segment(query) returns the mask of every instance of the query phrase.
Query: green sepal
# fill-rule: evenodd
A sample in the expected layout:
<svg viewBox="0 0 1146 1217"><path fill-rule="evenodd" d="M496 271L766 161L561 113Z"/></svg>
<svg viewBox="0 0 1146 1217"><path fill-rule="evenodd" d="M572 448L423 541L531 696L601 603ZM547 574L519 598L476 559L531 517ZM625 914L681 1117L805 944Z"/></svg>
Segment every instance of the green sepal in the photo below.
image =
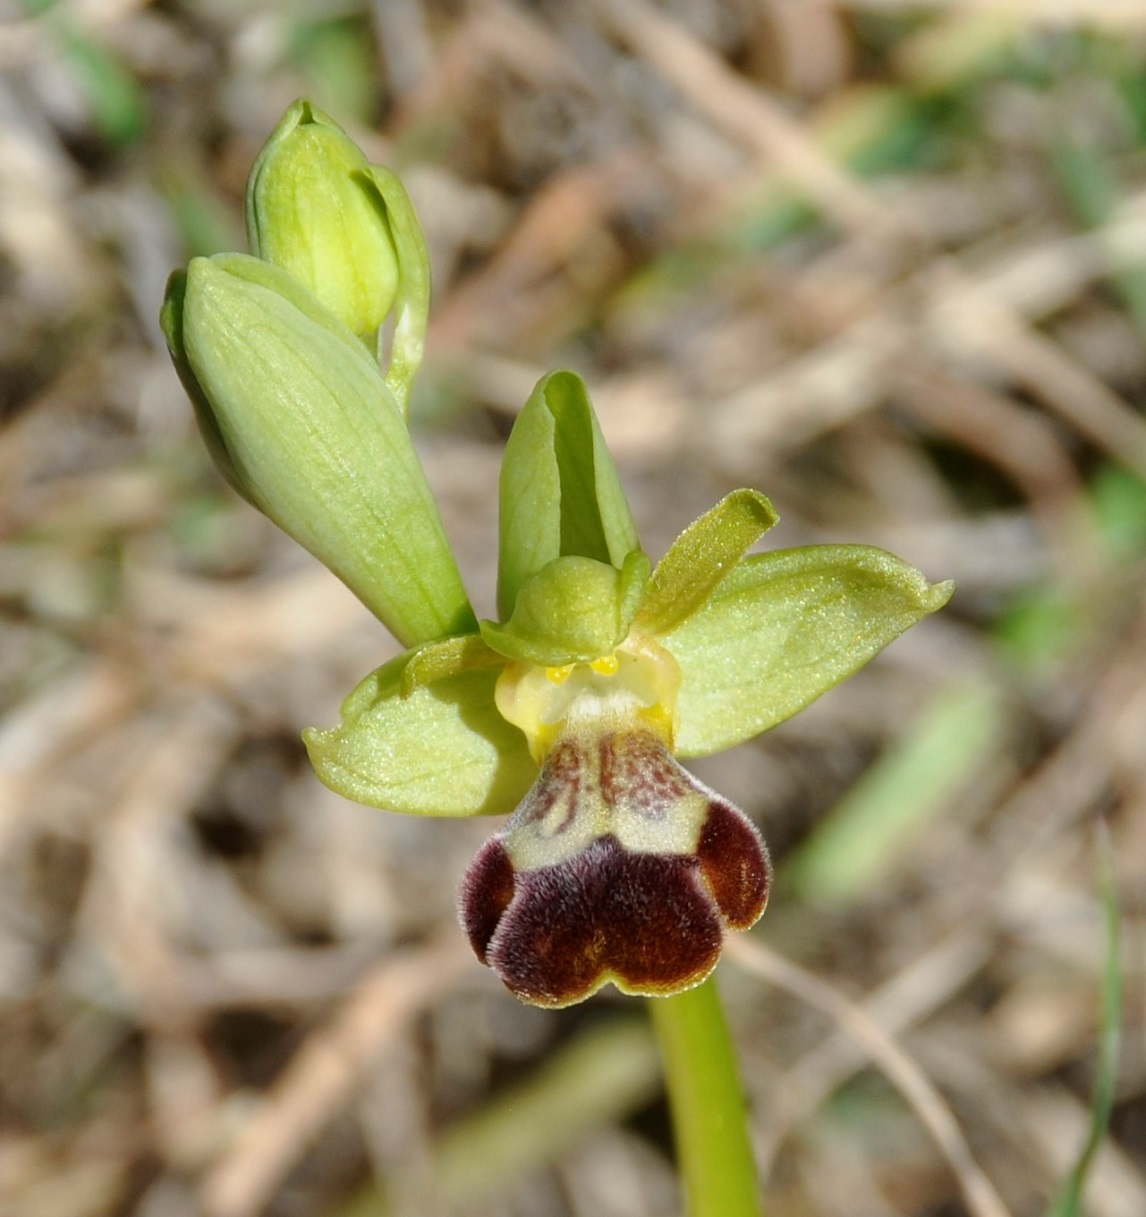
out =
<svg viewBox="0 0 1146 1217"><path fill-rule="evenodd" d="M500 538L498 592L499 616L508 619L525 584L555 558L574 555L620 568L628 554L640 547L634 521L583 381L573 372L557 371L541 379L518 418L507 443L500 479Z"/></svg>
<svg viewBox="0 0 1146 1217"><path fill-rule="evenodd" d="M783 550L742 559L699 610L661 639L681 668L676 751L685 757L705 755L726 749L782 722L868 662L897 636L948 601L954 589L951 582L931 585L918 570L880 549L842 544Z"/></svg>
<svg viewBox="0 0 1146 1217"><path fill-rule="evenodd" d="M612 653L627 636L648 581L650 569L649 559L638 549L626 556L622 570L587 557L565 556L554 559L528 581L518 596L512 617L504 625L484 620L479 628L487 645L510 659L546 666L557 666L593 660Z"/></svg>
<svg viewBox="0 0 1146 1217"><path fill-rule="evenodd" d="M400 179L386 167L371 165L362 170L360 176L367 180L384 205L398 262L398 281L393 303L394 324L386 381L405 415L407 411L411 383L422 364L431 293L430 259L423 231L412 203Z"/></svg>
<svg viewBox="0 0 1146 1217"><path fill-rule="evenodd" d="M405 654L374 671L351 692L342 705L340 726L329 729L308 728L303 737L315 772L328 787L354 801L405 814L446 817L504 813L516 806L538 774L522 732L504 720L493 705L497 670L479 667L418 687L403 697L403 674L411 655Z"/></svg>
<svg viewBox="0 0 1146 1217"><path fill-rule="evenodd" d="M373 338L394 304L400 278L400 260L387 204L372 180L365 155L334 120L317 106L300 98L288 108L256 158L249 176L245 199L245 221L251 253L288 271L357 335Z"/></svg>
<svg viewBox="0 0 1146 1217"><path fill-rule="evenodd" d="M399 410L369 352L357 338L285 270L239 253L192 260L185 277L173 279L163 317L172 356L195 404L207 442L226 477L250 500L344 581L406 646L476 630L476 623L426 479Z"/></svg>
<svg viewBox="0 0 1146 1217"><path fill-rule="evenodd" d="M489 647L479 634L471 633L429 643L409 653L409 660L403 671L400 690L402 697L407 697L420 687L479 668L504 667L507 658Z"/></svg>
<svg viewBox="0 0 1146 1217"><path fill-rule="evenodd" d="M250 504L257 506L232 460L209 400L201 387L189 362L183 340L184 308L187 285L187 272L181 269L172 272L168 279L159 318L171 358L182 385L192 404L197 424L209 454L219 471L230 486Z"/></svg>
<svg viewBox="0 0 1146 1217"><path fill-rule="evenodd" d="M752 489L739 489L731 493L686 528L677 538L654 570L636 624L640 631L653 634L667 633L698 609L751 546L779 520L771 501Z"/></svg>

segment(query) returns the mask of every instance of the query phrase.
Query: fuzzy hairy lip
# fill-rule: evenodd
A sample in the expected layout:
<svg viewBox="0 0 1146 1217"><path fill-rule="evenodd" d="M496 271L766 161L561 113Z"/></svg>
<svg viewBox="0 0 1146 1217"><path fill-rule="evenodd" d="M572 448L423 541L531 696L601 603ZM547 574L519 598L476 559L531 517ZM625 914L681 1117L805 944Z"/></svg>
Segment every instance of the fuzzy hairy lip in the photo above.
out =
<svg viewBox="0 0 1146 1217"><path fill-rule="evenodd" d="M700 984L718 962L724 927L747 928L761 915L767 900L771 867L760 835L741 811L697 781L671 757L659 738L642 730L579 731L564 736L550 753L536 783L505 828L480 850L462 883L460 918L478 957L494 969L514 995L527 1002L556 1007L584 999L610 980L626 993L661 996Z"/></svg>

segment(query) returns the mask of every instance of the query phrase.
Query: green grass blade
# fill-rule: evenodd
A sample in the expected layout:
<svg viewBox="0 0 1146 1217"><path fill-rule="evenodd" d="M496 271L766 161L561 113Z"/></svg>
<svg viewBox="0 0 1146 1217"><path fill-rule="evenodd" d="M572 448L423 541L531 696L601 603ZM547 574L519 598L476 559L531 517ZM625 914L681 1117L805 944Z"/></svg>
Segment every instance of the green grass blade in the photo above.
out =
<svg viewBox="0 0 1146 1217"><path fill-rule="evenodd" d="M1121 1015L1123 996L1120 938L1120 919L1116 878L1109 834L1104 824L1100 824L1099 838L1100 898L1104 913L1107 946L1101 997L1101 1024L1090 1130L1076 1162L1048 1210L1048 1217L1083 1217L1082 1199L1087 1181L1102 1145L1114 1105L1121 1033Z"/></svg>

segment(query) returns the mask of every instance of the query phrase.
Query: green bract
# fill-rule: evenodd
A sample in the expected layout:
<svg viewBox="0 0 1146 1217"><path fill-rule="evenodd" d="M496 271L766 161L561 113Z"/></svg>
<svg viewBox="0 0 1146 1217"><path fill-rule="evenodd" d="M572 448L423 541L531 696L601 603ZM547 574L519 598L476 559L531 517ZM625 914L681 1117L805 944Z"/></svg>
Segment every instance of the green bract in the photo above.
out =
<svg viewBox="0 0 1146 1217"><path fill-rule="evenodd" d="M581 380L562 371L543 379L520 415L508 442L501 480L500 595L503 623L483 622L479 634L429 646L410 659L423 673L405 682L372 675L345 702L339 727L306 733L307 747L320 778L348 797L399 812L469 814L511 809L492 794L505 786L506 763L518 775L526 764L523 744L510 752L475 749L475 730L488 739L489 700L497 665L514 671L526 664L550 670L608 660L628 645L661 647L679 667L679 692L666 713L674 725L673 749L680 756L701 756L733 746L786 719L862 666L903 631L948 601L952 584L931 585L918 571L885 552L864 546L816 546L745 557L745 553L777 519L770 502L753 490L736 491L686 529L649 575L628 506ZM369 760L400 754L396 741L402 697L417 686L420 746L438 759L433 766L382 784ZM449 699L433 699L438 680L449 681ZM457 798L461 777L469 798ZM459 757L457 774L448 760Z"/></svg>
<svg viewBox="0 0 1146 1217"><path fill-rule="evenodd" d="M186 272L172 276L161 318L172 357L193 402L209 447L230 483L338 575L405 645L414 644L477 627L427 483L400 412L376 364L359 340L286 271L245 254L226 254L192 260Z"/></svg>

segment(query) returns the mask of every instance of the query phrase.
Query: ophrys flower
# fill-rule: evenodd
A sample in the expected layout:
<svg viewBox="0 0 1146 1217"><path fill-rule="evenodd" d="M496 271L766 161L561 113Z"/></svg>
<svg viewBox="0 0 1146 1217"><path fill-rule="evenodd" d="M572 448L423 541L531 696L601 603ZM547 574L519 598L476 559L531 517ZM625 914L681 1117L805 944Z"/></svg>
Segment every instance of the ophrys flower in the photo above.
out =
<svg viewBox="0 0 1146 1217"><path fill-rule="evenodd" d="M460 916L476 952L522 1000L555 1007L584 998L609 980L628 993L669 994L699 983L717 963L724 929L750 927L767 901L770 873L764 842L745 814L698 782L678 761L730 748L787 718L858 668L951 594L887 553L863 546L823 546L747 555L777 518L768 500L753 490L736 490L686 529L652 570L583 383L569 371L545 376L518 417L507 447L500 484L499 619L477 622L406 426L406 396L421 357L428 299L428 258L406 191L388 170L370 164L332 120L304 101L290 107L252 171L246 201L253 252L196 259L170 281L161 321L212 455L232 485L329 566L409 649L362 681L344 702L340 726L305 733L312 761L322 781L353 800L412 815L513 814L481 851L463 881ZM380 371L373 333L391 311L395 322L388 371Z"/></svg>
<svg viewBox="0 0 1146 1217"><path fill-rule="evenodd" d="M820 546L744 556L777 518L767 498L751 490L735 491L687 528L652 571L583 385L571 372L543 378L514 426L501 474L500 622L482 621L479 630L416 647L373 673L346 700L338 728L307 732L307 746L318 774L329 786L360 802L426 816L514 812L474 861L463 884L460 916L476 952L522 1000L555 1007L582 999L610 980L629 993L664 994L700 983L716 964L725 927L750 927L765 906L771 873L761 837L743 813L692 777L676 760L721 751L779 723L862 665L906 628L947 601L951 584L932 586L918 572L885 552L862 546Z"/></svg>

